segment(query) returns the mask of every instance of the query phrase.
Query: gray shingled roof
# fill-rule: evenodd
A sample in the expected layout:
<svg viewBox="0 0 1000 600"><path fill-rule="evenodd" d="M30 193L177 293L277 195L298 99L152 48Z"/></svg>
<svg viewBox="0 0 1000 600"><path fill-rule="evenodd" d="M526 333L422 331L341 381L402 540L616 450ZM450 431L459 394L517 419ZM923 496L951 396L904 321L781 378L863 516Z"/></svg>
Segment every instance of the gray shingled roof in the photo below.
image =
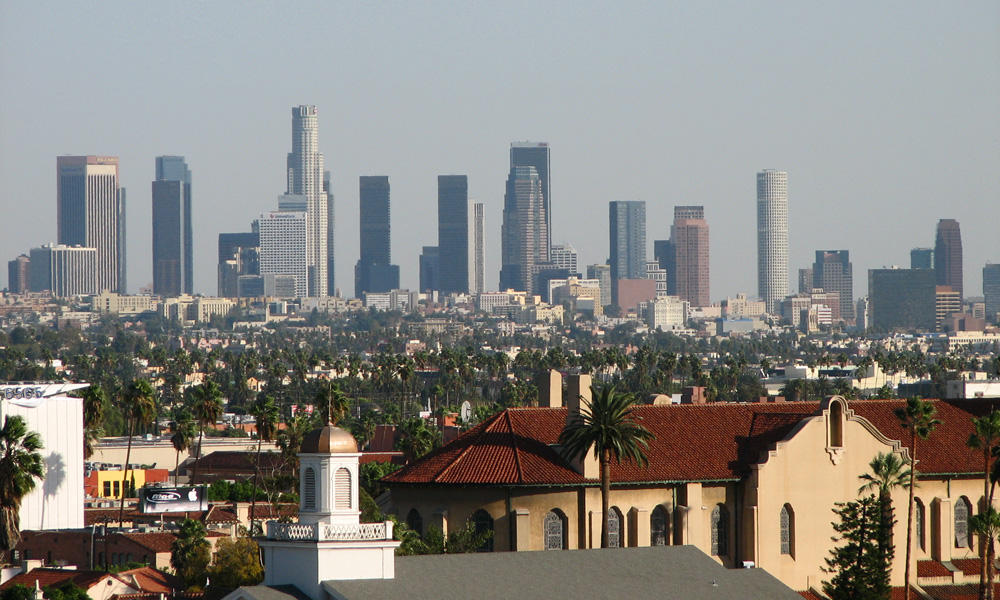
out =
<svg viewBox="0 0 1000 600"><path fill-rule="evenodd" d="M621 598L632 600L715 600L728 599L753 600L801 600L801 596L761 569L726 569L693 546L622 549L485 553L396 557L394 580L326 581L322 586L337 600L384 600L404 598L418 600L466 600L471 597L480 600L533 600L570 599L575 600ZM262 596L259 600L288 600Z"/></svg>

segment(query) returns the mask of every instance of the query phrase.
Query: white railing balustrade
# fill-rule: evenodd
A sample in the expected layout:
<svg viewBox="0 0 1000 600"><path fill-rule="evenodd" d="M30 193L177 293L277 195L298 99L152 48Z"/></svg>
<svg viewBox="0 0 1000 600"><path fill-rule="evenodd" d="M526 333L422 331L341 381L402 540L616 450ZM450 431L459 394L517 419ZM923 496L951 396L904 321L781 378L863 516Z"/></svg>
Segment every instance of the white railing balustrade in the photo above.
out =
<svg viewBox="0 0 1000 600"><path fill-rule="evenodd" d="M319 523L315 524L297 524L271 522L267 524L267 537L274 540L291 541L371 541L392 539L392 522L374 523L365 523L353 525Z"/></svg>

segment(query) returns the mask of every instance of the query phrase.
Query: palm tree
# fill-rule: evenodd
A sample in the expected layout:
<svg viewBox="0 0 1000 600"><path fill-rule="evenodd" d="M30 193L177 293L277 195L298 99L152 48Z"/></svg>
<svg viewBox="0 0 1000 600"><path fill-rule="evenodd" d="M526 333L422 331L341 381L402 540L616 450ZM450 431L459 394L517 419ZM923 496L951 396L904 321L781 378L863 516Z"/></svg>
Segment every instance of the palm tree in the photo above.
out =
<svg viewBox="0 0 1000 600"><path fill-rule="evenodd" d="M910 462L907 528L907 543L905 557L905 579L904 600L910 600L910 562L912 542L913 517L914 507L914 487L917 439L926 439L930 434L941 422L935 418L936 409L933 403L917 398L911 398L906 401L906 406L895 409L894 413L903 428L910 433Z"/></svg>
<svg viewBox="0 0 1000 600"><path fill-rule="evenodd" d="M600 462L600 471L603 521L601 535L601 548L608 548L608 518L610 507L610 463L613 458L620 464L623 459L632 460L641 466L648 462L644 451L653 435L633 417L634 397L630 394L616 393L614 386L605 386L599 389L592 385L593 401L582 398L584 407L579 413L572 414L560 436L559 441L566 456L571 459L583 458L593 447L593 452Z"/></svg>
<svg viewBox="0 0 1000 600"><path fill-rule="evenodd" d="M198 464L202 455L202 445L205 426L214 426L222 414L223 408L220 389L214 381L210 380L193 389L195 401L194 406L195 417L199 427L199 437L196 462L194 463L191 483L196 484Z"/></svg>
<svg viewBox="0 0 1000 600"><path fill-rule="evenodd" d="M196 433L196 429L193 417L187 410L181 410L176 416L175 420L170 422L170 429L172 433L170 440L175 450L175 463L174 484L176 487L179 470L179 453L189 449Z"/></svg>
<svg viewBox="0 0 1000 600"><path fill-rule="evenodd" d="M43 447L39 434L28 430L23 417L15 415L6 417L0 433L0 489L0 548L10 551L21 541L20 530L19 512L22 499L33 490L36 484L35 480L44 478L43 459L38 451Z"/></svg>
<svg viewBox="0 0 1000 600"><path fill-rule="evenodd" d="M146 424L155 418L155 402L153 389L149 382L143 379L134 379L124 390L121 400L121 408L125 421L128 440L126 457L123 466L123 473L121 489L121 497L119 517L119 527L123 522L124 507L128 489L129 462L133 435L139 427Z"/></svg>
<svg viewBox="0 0 1000 600"><path fill-rule="evenodd" d="M315 398L315 402L320 410L323 421L335 425L343 420L349 409L349 404L346 397L337 384L331 381L323 381L320 385Z"/></svg>
<svg viewBox="0 0 1000 600"><path fill-rule="evenodd" d="M986 507L992 507L996 480L990 480L991 464L995 451L1000 443L1000 411L993 410L987 415L972 419L974 430L966 443L970 448L982 451L984 472L984 496L987 500ZM981 546L981 567L979 593L980 600L992 599L992 561L988 558L992 551L992 538Z"/></svg>
<svg viewBox="0 0 1000 600"><path fill-rule="evenodd" d="M909 487L910 470L905 464L900 455L894 452L880 453L869 462L870 471L858 477L865 482L858 490L858 494L878 494L881 512L881 521L880 525L883 529L883 535L878 536L880 541L885 540L887 547L879 549L883 558L893 546L893 537L892 530L894 523L894 513L891 494L894 489L900 487L905 488Z"/></svg>
<svg viewBox="0 0 1000 600"><path fill-rule="evenodd" d="M978 535L982 541L984 557L988 555L987 565L990 566L989 578L984 581L982 577L979 594L979 598L992 598L992 576L993 542L1000 534L1000 514L989 504L984 511L969 518L969 526L972 532Z"/></svg>
<svg viewBox="0 0 1000 600"><path fill-rule="evenodd" d="M250 536L254 535L256 530L254 526L255 518L255 508L257 496L257 486L260 469L260 459L262 443L265 439L269 441L274 437L279 416L279 410L273 399L266 395L262 395L251 405L251 413L255 419L258 442L255 465L250 513Z"/></svg>
<svg viewBox="0 0 1000 600"><path fill-rule="evenodd" d="M88 460L93 454L93 443L100 435L104 419L104 405L106 397L101 386L95 384L83 390L81 394L83 405L83 413L85 430L84 441L84 455Z"/></svg>

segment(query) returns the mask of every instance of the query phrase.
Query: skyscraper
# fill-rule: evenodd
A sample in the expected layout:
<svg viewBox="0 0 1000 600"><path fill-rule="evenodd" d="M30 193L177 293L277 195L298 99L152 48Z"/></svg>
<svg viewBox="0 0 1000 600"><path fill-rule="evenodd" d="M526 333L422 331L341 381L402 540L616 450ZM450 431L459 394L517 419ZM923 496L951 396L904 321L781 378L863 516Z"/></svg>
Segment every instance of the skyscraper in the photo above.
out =
<svg viewBox="0 0 1000 600"><path fill-rule="evenodd" d="M327 204L327 279L328 283L327 290L327 295L332 296L336 296L335 271L335 247L334 243L335 233L335 206L330 171L324 171L323 182L323 189L326 196Z"/></svg>
<svg viewBox="0 0 1000 600"><path fill-rule="evenodd" d="M510 153L510 165L511 169L518 166L529 166L534 167L541 182L541 192L543 200L543 208L545 216L545 230L550 240L552 235L551 218L550 158L550 150L547 143L525 142L516 142L511 144Z"/></svg>
<svg viewBox="0 0 1000 600"><path fill-rule="evenodd" d="M987 263L983 269L983 288L985 307L985 317L987 321L996 323L1000 322L1000 263L995 264Z"/></svg>
<svg viewBox="0 0 1000 600"><path fill-rule="evenodd" d="M30 260L28 255L23 254L8 262L8 292L17 294L24 293L30 290L29 284Z"/></svg>
<svg viewBox="0 0 1000 600"><path fill-rule="evenodd" d="M260 275L265 277L272 276L290 276L294 278L294 297L306 297L309 289L309 272L306 259L308 242L307 212L273 211L259 216L260 255Z"/></svg>
<svg viewBox="0 0 1000 600"><path fill-rule="evenodd" d="M255 220L252 225L252 231L235 233L220 233L218 237L218 297L235 297L240 296L238 282L240 277L260 275L260 244L259 221Z"/></svg>
<svg viewBox="0 0 1000 600"><path fill-rule="evenodd" d="M934 272L924 269L897 269L872 269L868 271L871 320L869 327L877 331L910 330L933 331L936 325L936 290Z"/></svg>
<svg viewBox="0 0 1000 600"><path fill-rule="evenodd" d="M934 269L934 250L930 248L913 248L910 252L910 269Z"/></svg>
<svg viewBox="0 0 1000 600"><path fill-rule="evenodd" d="M438 179L438 246L439 252L437 285L443 294L456 293L463 294L469 292L469 229L468 188L467 175L440 175Z"/></svg>
<svg viewBox="0 0 1000 600"><path fill-rule="evenodd" d="M853 274L853 267L850 261L848 250L828 251L817 250L815 262L812 269L813 273L813 288L821 288L826 292L834 292L839 294L839 306L831 317L835 320L840 319L847 321L854 321Z"/></svg>
<svg viewBox="0 0 1000 600"><path fill-rule="evenodd" d="M360 257L355 269L355 296L361 298L364 292L386 292L399 287L399 267L391 264L390 225L390 191L389 178L385 176L361 176L359 180L360 198Z"/></svg>
<svg viewBox="0 0 1000 600"><path fill-rule="evenodd" d="M191 174L182 156L160 156L155 159L156 178L152 183L152 212L153 290L156 295L175 296L193 293L193 264L191 202Z"/></svg>
<svg viewBox="0 0 1000 600"><path fill-rule="evenodd" d="M607 306L611 304L612 284L610 273L610 266L606 264L593 264L587 266L587 270L586 274L588 279L597 279L600 283L600 302L602 306Z"/></svg>
<svg viewBox="0 0 1000 600"><path fill-rule="evenodd" d="M953 219L940 219L937 226L934 253L934 266L937 285L948 286L958 293L960 298L963 297L963 265L961 236L959 223Z"/></svg>
<svg viewBox="0 0 1000 600"><path fill-rule="evenodd" d="M434 291L440 289L439 271L440 265L439 247L435 246L423 246L422 251L419 257L419 291L425 293Z"/></svg>
<svg viewBox="0 0 1000 600"><path fill-rule="evenodd" d="M119 187L119 171L118 158L109 156L59 156L57 162L57 240L61 245L97 248L96 279L97 291L125 292L124 220L125 214L124 190Z"/></svg>
<svg viewBox="0 0 1000 600"><path fill-rule="evenodd" d="M646 238L645 201L611 201L609 205L609 225L610 235L609 250L612 285L621 279L644 279L646 270Z"/></svg>
<svg viewBox="0 0 1000 600"><path fill-rule="evenodd" d="M789 294L788 237L788 195L787 190L788 176L787 172L768 169L757 173L757 215L758 237L758 283L759 295L764 302L768 313L778 315L781 301Z"/></svg>
<svg viewBox="0 0 1000 600"><path fill-rule="evenodd" d="M485 291L485 241L484 204L479 202L473 204L472 221L473 242L472 245L472 271L473 273L471 293L481 293Z"/></svg>
<svg viewBox="0 0 1000 600"><path fill-rule="evenodd" d="M547 218L542 191L542 182L534 166L512 166L506 184L502 229L502 265L500 275L500 290L512 289L534 293L536 264L547 263L549 259L550 243L547 227Z"/></svg>
<svg viewBox="0 0 1000 600"><path fill-rule="evenodd" d="M314 105L300 105L292 109L292 151L287 156L287 193L305 196L307 205L307 244L308 296L323 296L328 294L328 269L329 213L328 190L325 185L324 158L318 147L318 110Z"/></svg>
<svg viewBox="0 0 1000 600"><path fill-rule="evenodd" d="M580 274L578 267L578 255L577 251L573 245L569 243L563 243L561 244L553 244L550 251L550 260L554 268L558 269L565 270L572 276L579 276Z"/></svg>
<svg viewBox="0 0 1000 600"><path fill-rule="evenodd" d="M62 297L97 294L97 261L98 253L95 248L48 244L41 247L31 249L29 265L31 291L50 291L55 297Z"/></svg>
<svg viewBox="0 0 1000 600"><path fill-rule="evenodd" d="M709 283L710 267L709 227L705 219L703 206L674 206L674 221L671 227L670 250L673 254L667 265L659 265L667 271L668 293L689 302L691 306L706 306L710 304L710 296Z"/></svg>

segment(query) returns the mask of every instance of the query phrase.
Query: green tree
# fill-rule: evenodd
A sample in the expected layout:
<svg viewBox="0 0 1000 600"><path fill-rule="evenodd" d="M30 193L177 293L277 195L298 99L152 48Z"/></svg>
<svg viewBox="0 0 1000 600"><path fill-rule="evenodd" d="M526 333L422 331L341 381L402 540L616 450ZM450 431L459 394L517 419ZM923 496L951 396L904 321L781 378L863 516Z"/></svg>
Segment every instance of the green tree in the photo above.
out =
<svg viewBox="0 0 1000 600"><path fill-rule="evenodd" d="M72 581L68 581L58 586L54 585L46 586L43 590L44 597L49 600L91 600L86 590L76 585Z"/></svg>
<svg viewBox="0 0 1000 600"><path fill-rule="evenodd" d="M198 463L202 455L202 444L204 436L205 426L214 426L222 414L223 408L221 391L214 381L209 380L193 389L194 403L194 413L199 429L199 436L196 461L194 465L191 480L192 485L197 482L197 475Z"/></svg>
<svg viewBox="0 0 1000 600"><path fill-rule="evenodd" d="M858 477L865 483L858 490L858 494L876 494L879 500L881 511L879 523L879 539L884 540L887 546L880 546L880 551L884 554L894 554L893 531L895 520L891 494L894 489L909 487L910 471L900 455L894 452L879 453L869 464L871 471Z"/></svg>
<svg viewBox="0 0 1000 600"><path fill-rule="evenodd" d="M435 448L440 443L440 437L437 431L428 427L424 419L417 417L404 420L399 427L400 435L396 443L397 449L402 452L408 463L413 461L425 455Z"/></svg>
<svg viewBox="0 0 1000 600"><path fill-rule="evenodd" d="M0 432L0 498L0 549L11 551L21 540L19 513L22 499L35 488L36 481L44 478L43 460L39 451L43 448L40 436L35 432L29 431L22 416L7 416Z"/></svg>
<svg viewBox="0 0 1000 600"><path fill-rule="evenodd" d="M82 391L81 396L83 403L83 411L85 432L84 439L84 455L88 460L93 454L93 444L99 438L102 431L104 419L104 407L106 400L106 396L101 385L94 384Z"/></svg>
<svg viewBox="0 0 1000 600"><path fill-rule="evenodd" d="M262 395L252 404L251 413L255 419L255 426L258 438L258 445L255 460L255 469L253 483L253 492L250 511L250 535L256 535L257 531L255 527L255 510L257 496L256 492L260 471L260 458L263 440L271 441L274 437L279 417L279 410L273 399L266 395Z"/></svg>
<svg viewBox="0 0 1000 600"><path fill-rule="evenodd" d="M34 588L21 584L16 584L0 592L0 600L35 600Z"/></svg>
<svg viewBox="0 0 1000 600"><path fill-rule="evenodd" d="M259 548L256 542L246 536L237 538L222 538L217 542L214 561L208 572L210 579L210 592L212 597L220 597L241 586L250 586L258 584L263 580L264 572L259 556Z"/></svg>
<svg viewBox="0 0 1000 600"><path fill-rule="evenodd" d="M982 451L984 474L984 496L987 500L986 507L992 507L996 480L991 477L992 464L1000 447L1000 411L993 410L988 414L972 420L974 430L967 441L968 447ZM992 599L993 564L988 555L992 552L992 543L981 545L980 552L981 570L980 574L979 595L980 600Z"/></svg>
<svg viewBox="0 0 1000 600"><path fill-rule="evenodd" d="M601 548L608 548L608 516L610 508L610 464L613 459L620 464L623 459L632 460L641 466L646 464L645 449L653 435L637 421L633 414L634 399L631 395L616 392L614 386L605 386L599 389L593 385L592 389L593 401L582 399L584 406L579 413L571 415L559 439L565 454L569 459L583 458L592 449L600 464L600 470L603 520L601 535Z"/></svg>
<svg viewBox="0 0 1000 600"><path fill-rule="evenodd" d="M179 454L189 449L197 431L194 419L188 411L182 409L175 415L175 419L170 424L171 437L170 440L172 445L175 449L175 461L174 484L177 485L177 481L179 469Z"/></svg>
<svg viewBox="0 0 1000 600"><path fill-rule="evenodd" d="M982 543L983 553L987 558L987 565L990 566L989 578L981 581L979 598L992 598L992 585L985 582L992 582L992 568L994 543L1000 534L1000 514L989 504L987 509L979 514L970 517L969 524L971 531L979 536Z"/></svg>
<svg viewBox="0 0 1000 600"><path fill-rule="evenodd" d="M337 384L331 381L325 381L320 383L315 399L316 404L324 423L329 423L335 426L342 421L348 412L349 408L349 404L346 396Z"/></svg>
<svg viewBox="0 0 1000 600"><path fill-rule="evenodd" d="M910 600L910 559L911 555L914 505L914 482L915 478L916 446L918 438L922 440L926 439L941 422L935 418L936 410L933 403L917 398L909 398L904 407L898 408L893 412L901 425L910 435L910 462L907 527L907 537L905 557L905 579L904 600Z"/></svg>
<svg viewBox="0 0 1000 600"><path fill-rule="evenodd" d="M127 486L132 438L138 427L146 424L151 420L155 419L155 407L154 392L149 382L143 379L134 379L125 389L122 398L121 409L126 420L128 441L125 461L123 465L122 483L121 487L122 493L119 515L119 525L123 523L123 518Z"/></svg>
<svg viewBox="0 0 1000 600"><path fill-rule="evenodd" d="M171 564L177 574L185 583L188 590L200 590L204 584L211 559L211 552L210 545L206 538L206 531L204 526L201 522L186 518L181 524L179 530L171 548Z"/></svg>
<svg viewBox="0 0 1000 600"><path fill-rule="evenodd" d="M879 549L886 546L886 541L880 538L879 520L882 513L881 501L873 494L855 501L836 504L834 511L841 519L833 524L837 536L832 539L843 544L832 550L823 570L833 575L830 581L823 583L824 592L833 600L888 600L891 592L890 577L892 554L891 546L887 555Z"/></svg>

